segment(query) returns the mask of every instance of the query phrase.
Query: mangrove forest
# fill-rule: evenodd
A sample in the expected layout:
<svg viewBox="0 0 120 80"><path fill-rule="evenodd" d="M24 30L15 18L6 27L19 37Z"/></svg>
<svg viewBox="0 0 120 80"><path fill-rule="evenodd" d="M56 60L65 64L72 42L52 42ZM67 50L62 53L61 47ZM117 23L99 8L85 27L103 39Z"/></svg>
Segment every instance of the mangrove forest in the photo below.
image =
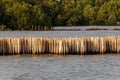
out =
<svg viewBox="0 0 120 80"><path fill-rule="evenodd" d="M0 0L0 29L3 30L39 30L52 29L52 27L57 26L77 26L96 25L113 25L115 26L120 24L120 0Z"/></svg>

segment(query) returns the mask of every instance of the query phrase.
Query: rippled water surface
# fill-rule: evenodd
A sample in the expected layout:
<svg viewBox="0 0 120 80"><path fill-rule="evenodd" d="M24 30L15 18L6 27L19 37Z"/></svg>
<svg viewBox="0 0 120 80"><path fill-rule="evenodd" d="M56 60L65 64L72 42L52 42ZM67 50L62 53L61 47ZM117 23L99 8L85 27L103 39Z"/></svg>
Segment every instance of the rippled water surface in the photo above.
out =
<svg viewBox="0 0 120 80"><path fill-rule="evenodd" d="M95 55L89 56L91 55L83 56L70 55L68 56L50 56L46 55L42 56L36 56L20 55L22 56L19 55L15 56L1 56L0 59L0 80L119 80L120 78L120 55Z"/></svg>
<svg viewBox="0 0 120 80"><path fill-rule="evenodd" d="M91 55L81 56L72 55L66 56L50 56L46 55L42 56L24 55L18 55L16 56L0 56L0 80L120 80L120 55L95 55L89 56ZM118 30L105 30L91 31L87 31L81 30L83 31L0 31L0 37L50 37L57 38L76 37L95 37L114 36L120 36L120 31Z"/></svg>
<svg viewBox="0 0 120 80"><path fill-rule="evenodd" d="M0 37L43 37L47 38L45 37L52 38L65 38L68 37L66 38L73 37L71 38L80 37L98 37L113 36L120 36L120 31L118 30L99 30L95 31L0 31Z"/></svg>

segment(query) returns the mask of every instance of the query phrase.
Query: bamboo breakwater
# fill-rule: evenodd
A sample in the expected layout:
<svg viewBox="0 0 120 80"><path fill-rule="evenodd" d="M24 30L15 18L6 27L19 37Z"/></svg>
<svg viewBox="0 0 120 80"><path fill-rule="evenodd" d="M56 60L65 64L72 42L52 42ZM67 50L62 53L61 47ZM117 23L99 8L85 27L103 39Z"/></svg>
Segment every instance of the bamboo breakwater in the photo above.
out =
<svg viewBox="0 0 120 80"><path fill-rule="evenodd" d="M25 54L47 54L64 55L75 55L73 54L78 55L95 54L99 54L112 53L120 53L120 37L98 37L82 38L44 38L30 37L26 37L24 38L0 38L0 55L8 55Z"/></svg>

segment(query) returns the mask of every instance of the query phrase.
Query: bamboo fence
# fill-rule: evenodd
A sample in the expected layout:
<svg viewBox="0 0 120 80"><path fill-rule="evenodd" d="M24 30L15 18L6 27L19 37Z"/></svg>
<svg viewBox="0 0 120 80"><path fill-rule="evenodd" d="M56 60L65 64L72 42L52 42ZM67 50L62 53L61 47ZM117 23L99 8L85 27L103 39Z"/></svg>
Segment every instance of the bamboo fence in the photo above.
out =
<svg viewBox="0 0 120 80"><path fill-rule="evenodd" d="M30 37L26 37L24 38L0 38L0 55L8 55L25 54L47 54L64 55L76 55L93 54L98 54L115 53L120 53L120 37L97 37L81 38L46 38Z"/></svg>

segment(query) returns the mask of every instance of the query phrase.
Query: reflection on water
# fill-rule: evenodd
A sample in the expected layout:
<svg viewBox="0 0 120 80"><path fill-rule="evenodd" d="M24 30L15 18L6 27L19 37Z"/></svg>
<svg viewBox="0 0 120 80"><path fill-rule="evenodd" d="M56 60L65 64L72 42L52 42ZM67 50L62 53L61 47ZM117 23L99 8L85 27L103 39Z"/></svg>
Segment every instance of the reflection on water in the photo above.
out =
<svg viewBox="0 0 120 80"><path fill-rule="evenodd" d="M16 56L1 56L0 59L0 80L119 80L120 78L120 55L96 55L78 56L74 55L66 56L58 56L44 55L40 56L34 55L18 55Z"/></svg>

